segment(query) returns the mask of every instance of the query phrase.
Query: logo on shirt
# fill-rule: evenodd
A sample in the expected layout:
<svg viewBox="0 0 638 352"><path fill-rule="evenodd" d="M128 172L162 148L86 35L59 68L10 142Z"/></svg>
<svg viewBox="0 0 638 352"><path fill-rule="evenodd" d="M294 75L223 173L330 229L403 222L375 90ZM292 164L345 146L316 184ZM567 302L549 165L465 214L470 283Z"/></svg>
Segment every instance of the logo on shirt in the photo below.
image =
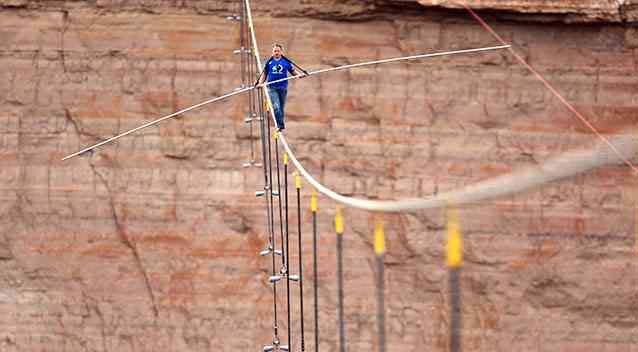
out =
<svg viewBox="0 0 638 352"><path fill-rule="evenodd" d="M278 65L273 66L272 70L274 74L275 73L279 74L283 73L284 69L282 65L280 64L276 64Z"/></svg>

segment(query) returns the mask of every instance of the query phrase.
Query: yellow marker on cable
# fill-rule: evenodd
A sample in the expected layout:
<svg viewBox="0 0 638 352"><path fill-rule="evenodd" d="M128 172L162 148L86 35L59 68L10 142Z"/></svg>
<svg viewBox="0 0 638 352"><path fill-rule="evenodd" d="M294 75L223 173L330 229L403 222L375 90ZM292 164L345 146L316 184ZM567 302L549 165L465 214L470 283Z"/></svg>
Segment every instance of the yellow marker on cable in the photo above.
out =
<svg viewBox="0 0 638 352"><path fill-rule="evenodd" d="M296 171L295 176L295 181L296 187L297 189L301 189L301 177L298 171L297 173Z"/></svg>
<svg viewBox="0 0 638 352"><path fill-rule="evenodd" d="M385 251L384 228L383 219L380 215L376 220L375 225L375 240L374 244L375 252L377 256L383 255Z"/></svg>
<svg viewBox="0 0 638 352"><path fill-rule="evenodd" d="M283 161L284 165L287 165L288 163L288 154L286 153L284 153L283 157Z"/></svg>
<svg viewBox="0 0 638 352"><path fill-rule="evenodd" d="M336 209L335 222L335 227L337 235L342 235L343 233L343 220L341 212L341 207L339 206L338 205Z"/></svg>
<svg viewBox="0 0 638 352"><path fill-rule="evenodd" d="M462 256L462 239L461 237L457 211L453 208L448 208L447 215L447 228L448 232L447 255L447 265L452 268L457 268L461 266L463 261Z"/></svg>
<svg viewBox="0 0 638 352"><path fill-rule="evenodd" d="M276 141L278 138L279 131L275 129L274 131L273 129L273 137Z"/></svg>
<svg viewBox="0 0 638 352"><path fill-rule="evenodd" d="M313 212L317 212L318 208L317 200L317 196L316 191L313 190L311 200L311 211Z"/></svg>

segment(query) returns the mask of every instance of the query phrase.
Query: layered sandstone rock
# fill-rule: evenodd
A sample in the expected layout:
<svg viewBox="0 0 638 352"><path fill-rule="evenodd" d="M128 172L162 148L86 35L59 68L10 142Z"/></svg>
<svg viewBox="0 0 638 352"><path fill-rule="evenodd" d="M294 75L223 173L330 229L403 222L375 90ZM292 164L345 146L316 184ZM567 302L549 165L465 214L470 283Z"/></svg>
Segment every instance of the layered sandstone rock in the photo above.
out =
<svg viewBox="0 0 638 352"><path fill-rule="evenodd" d="M437 6L451 8L463 8L463 3L475 9L483 9L493 11L509 11L518 13L538 15L546 14L551 15L556 15L557 17L567 21L586 22L612 22L635 21L635 16L634 12L638 3L634 0L578 0L556 1L534 0L435 0L418 0L419 3L425 6Z"/></svg>
<svg viewBox="0 0 638 352"><path fill-rule="evenodd" d="M2 0L0 16L0 102L0 351L212 351L256 350L272 340L272 294L266 281L272 262L256 255L268 243L264 203L252 193L264 187L262 170L240 168L249 157L250 137L243 121L247 100L243 97L200 109L99 150L94 156L61 162L61 157L91 143L160 116L229 91L239 86L238 25L225 19L239 7L234 1L52 1ZM300 160L320 181L344 194L379 199L425 197L539 163L566 150L593 144L595 136L506 52L501 52L374 67L305 79L290 84L287 137ZM633 351L638 343L638 282L635 246L636 177L623 164L599 169L545 187L461 209L466 262L462 276L463 342L466 351ZM473 5L490 9L489 22L603 133L620 132L635 128L638 105L638 41L633 25L609 22L630 21L637 8L632 0L615 7L613 2L482 1ZM289 2L264 1L253 4L258 40L264 57L272 40L285 42L289 56L308 69L425 52L492 45L496 42L466 12L451 10L452 2L362 1ZM388 247L386 262L387 332L391 351L446 351L450 316L444 255L445 217L443 209L386 216ZM348 350L372 350L376 345L371 213L346 209L345 260ZM331 230L335 203L320 197L320 306L322 350L337 349L334 237ZM304 274L311 275L308 201L309 191L304 184ZM531 22L528 13L557 15L570 21L602 21L606 24ZM294 305L293 347L299 349L298 304ZM284 294L279 297L280 334L285 339ZM306 316L307 349L312 335L311 315Z"/></svg>

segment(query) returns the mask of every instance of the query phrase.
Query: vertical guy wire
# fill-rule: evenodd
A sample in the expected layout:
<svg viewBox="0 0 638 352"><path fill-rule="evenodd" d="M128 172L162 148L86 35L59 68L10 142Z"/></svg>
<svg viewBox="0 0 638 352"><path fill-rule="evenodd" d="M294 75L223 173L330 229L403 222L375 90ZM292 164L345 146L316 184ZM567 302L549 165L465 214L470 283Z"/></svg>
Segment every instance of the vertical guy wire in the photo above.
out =
<svg viewBox="0 0 638 352"><path fill-rule="evenodd" d="M244 21L245 17L245 4L241 1L240 10L240 49L239 49L241 69L242 83L241 88L245 88L246 68L246 58L244 53L245 43L245 25Z"/></svg>
<svg viewBox="0 0 638 352"><path fill-rule="evenodd" d="M460 273L462 265L462 241L457 211L453 208L448 208L447 216L448 220L447 227L448 232L447 253L447 265L449 269L450 320L450 336L449 346L451 352L461 352L461 336L462 322Z"/></svg>
<svg viewBox="0 0 638 352"><path fill-rule="evenodd" d="M271 202L266 201L269 218L267 222L269 225L269 233L271 241L272 259L272 275L275 276L275 268L276 242L274 234L274 214L272 195L272 162L270 136L270 120L265 116L264 109L264 97L263 90L259 88L258 92L259 118L261 129L261 137L262 147L264 176L266 180L265 190L269 196ZM273 348L279 346L278 329L277 306L276 279L272 284L273 288L274 325ZM245 0L243 3L245 7L245 18L249 19L250 13L250 8L249 1ZM254 45L255 53L257 53L256 43L250 40L252 50ZM250 27L251 38L254 38L254 31ZM268 150L266 153L266 138L268 138ZM247 27L253 26L250 22ZM268 163L266 163L266 155L268 159ZM258 60L257 54L255 60ZM267 120L268 124L264 124ZM271 203L269 208L268 203Z"/></svg>
<svg viewBox="0 0 638 352"><path fill-rule="evenodd" d="M289 250L288 212L288 175L287 169L288 163L288 155L284 152L284 182L285 204L285 233L286 249L285 253L286 259L286 263L289 263ZM289 351L292 350L291 343L291 315L290 292L290 269L291 268L287 267L287 287L288 323L288 343ZM280 192L280 198L281 196L281 190Z"/></svg>
<svg viewBox="0 0 638 352"><path fill-rule="evenodd" d="M246 78L246 84L252 84L253 71L252 56L250 55L252 43L248 30L247 19L247 9L243 0L241 1L242 7L241 21L242 21L242 35L241 55L246 58L245 62L247 67ZM250 165L255 164L255 149L253 137L254 134L253 129L253 125L255 114L255 108L254 103L255 97L254 90L250 90L248 93L248 100L249 110L247 118L250 119L249 126L250 154Z"/></svg>
<svg viewBox="0 0 638 352"><path fill-rule="evenodd" d="M244 21L246 21L245 29L246 33L245 35L248 43L247 50L249 69L249 85L256 79L256 73L257 67L256 58L252 55L253 49L253 45L252 38L250 34L250 29L248 23L248 8L246 7L246 3L242 1L244 8ZM250 90L249 95L251 107L251 115L249 116L251 119L256 118L260 119L263 117L260 115L258 116L256 112L257 110L257 104L262 104L258 99L256 90ZM251 153L255 154L254 147L251 142ZM252 132L252 120L250 128ZM252 156L253 161L255 156Z"/></svg>
<svg viewBox="0 0 638 352"><path fill-rule="evenodd" d="M262 117L264 113L263 106L263 93L261 89L258 92L258 98L260 103L258 107L260 116L262 116L260 121L261 131L261 137L263 160L263 167L265 184L264 189L266 192L264 195L267 211L267 228L269 235L269 245L272 252L272 276L275 276L275 265L276 245L274 237L274 231L272 227L272 195L270 195L270 202L268 196L271 187L268 174L273 174L270 170L272 166L270 162L270 156L267 154L266 139L269 135L266 126L267 119ZM273 327L275 338L278 334L277 310L276 299L276 284L273 282L273 295L274 317L274 323Z"/></svg>
<svg viewBox="0 0 638 352"><path fill-rule="evenodd" d="M246 9L244 1L240 1L240 12L239 16L240 28L240 45L239 49L241 78L241 88L245 88L249 84L250 74L250 67L249 58L246 54L247 37L246 32ZM249 136L249 143L250 151L249 162L245 166L249 167L253 165L255 160L254 153L253 128L252 120L248 120ZM248 118L252 118L251 96L254 92L249 91L247 96L248 108Z"/></svg>
<svg viewBox="0 0 638 352"><path fill-rule="evenodd" d="M343 220L340 206L337 206L337 209L335 217L335 226L337 238L337 258L338 296L338 311L340 352L346 352L345 343L344 311L343 302L344 301L343 294L343 257L342 253L343 249Z"/></svg>
<svg viewBox="0 0 638 352"><path fill-rule="evenodd" d="M302 251L302 242L301 219L301 197L300 193L301 189L301 175L297 172L295 176L295 180L297 197L297 209L298 231L298 250L299 276L300 298L300 315L301 325L300 329L301 339L301 351L304 352L305 351L304 328L304 314L303 291L303 274Z"/></svg>
<svg viewBox="0 0 638 352"><path fill-rule="evenodd" d="M317 203L317 196L316 191L313 191L311 201L312 220L313 228L313 279L314 283L313 287L314 295L314 315L315 347L315 352L319 352L319 336L318 313L318 284L317 261Z"/></svg>
<svg viewBox="0 0 638 352"><path fill-rule="evenodd" d="M264 180L264 191L265 189L264 197L267 211L266 214L267 217L266 222L269 239L269 247L272 252L272 274L274 277L275 273L274 258L276 249L273 236L273 231L271 225L271 209L267 195L269 188L270 190L268 172L271 165L265 161L268 159L266 144L266 138L268 138L265 123L268 119L263 118L264 113L263 106L263 93L260 88L257 92L257 99L259 103L257 107L260 118L260 136L262 148L262 153ZM273 282L273 289L274 323L273 327L275 338L278 334L277 312L276 299L276 287Z"/></svg>
<svg viewBox="0 0 638 352"><path fill-rule="evenodd" d="M384 264L385 244L383 223L383 219L379 216L375 224L375 234L374 247L376 256L377 272L377 322L378 326L379 348L379 352L385 352L385 318L384 295L385 286L384 283Z"/></svg>
<svg viewBox="0 0 638 352"><path fill-rule="evenodd" d="M280 233L282 245L282 249L284 252L288 252L288 246L284 247L284 230L283 217L281 195L281 191L280 168L279 154L278 143L278 136L279 132L274 131L275 149L277 172L278 199L279 214ZM289 264L287 260L287 256L282 255L282 268L285 268L287 274L289 271Z"/></svg>
<svg viewBox="0 0 638 352"><path fill-rule="evenodd" d="M272 190L273 186L272 181L272 153L270 133L270 119L266 119L266 133L265 138L268 138L268 150L267 152L269 176L268 193L271 211L270 214L270 233L272 241L273 250L272 255L272 275L275 276L275 267L276 245L276 239L274 227L274 206ZM277 340L278 332L277 305L276 280L273 285L274 325L275 337Z"/></svg>

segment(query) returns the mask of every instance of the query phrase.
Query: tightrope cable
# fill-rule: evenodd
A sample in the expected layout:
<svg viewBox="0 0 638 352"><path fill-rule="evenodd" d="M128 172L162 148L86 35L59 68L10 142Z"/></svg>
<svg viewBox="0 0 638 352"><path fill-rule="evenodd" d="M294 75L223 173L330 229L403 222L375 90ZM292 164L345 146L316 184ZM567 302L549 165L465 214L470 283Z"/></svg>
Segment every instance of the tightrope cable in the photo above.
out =
<svg viewBox="0 0 638 352"><path fill-rule="evenodd" d="M412 211L423 209L444 208L447 204L452 203L459 205L470 204L511 194L524 191L539 185L569 177L599 166L616 164L619 160L615 153L602 142L598 143L592 147L569 151L548 160L541 164L528 166L517 171L468 185L461 189L441 193L425 198L412 198L397 200L375 200L356 198L342 195L325 186L316 180L303 166L297 159L283 136L278 139L289 155L292 162L310 184L323 194L339 203L355 208L381 212L393 212ZM638 146L638 140L632 134L614 136L610 141L618 150L627 155L634 155Z"/></svg>

